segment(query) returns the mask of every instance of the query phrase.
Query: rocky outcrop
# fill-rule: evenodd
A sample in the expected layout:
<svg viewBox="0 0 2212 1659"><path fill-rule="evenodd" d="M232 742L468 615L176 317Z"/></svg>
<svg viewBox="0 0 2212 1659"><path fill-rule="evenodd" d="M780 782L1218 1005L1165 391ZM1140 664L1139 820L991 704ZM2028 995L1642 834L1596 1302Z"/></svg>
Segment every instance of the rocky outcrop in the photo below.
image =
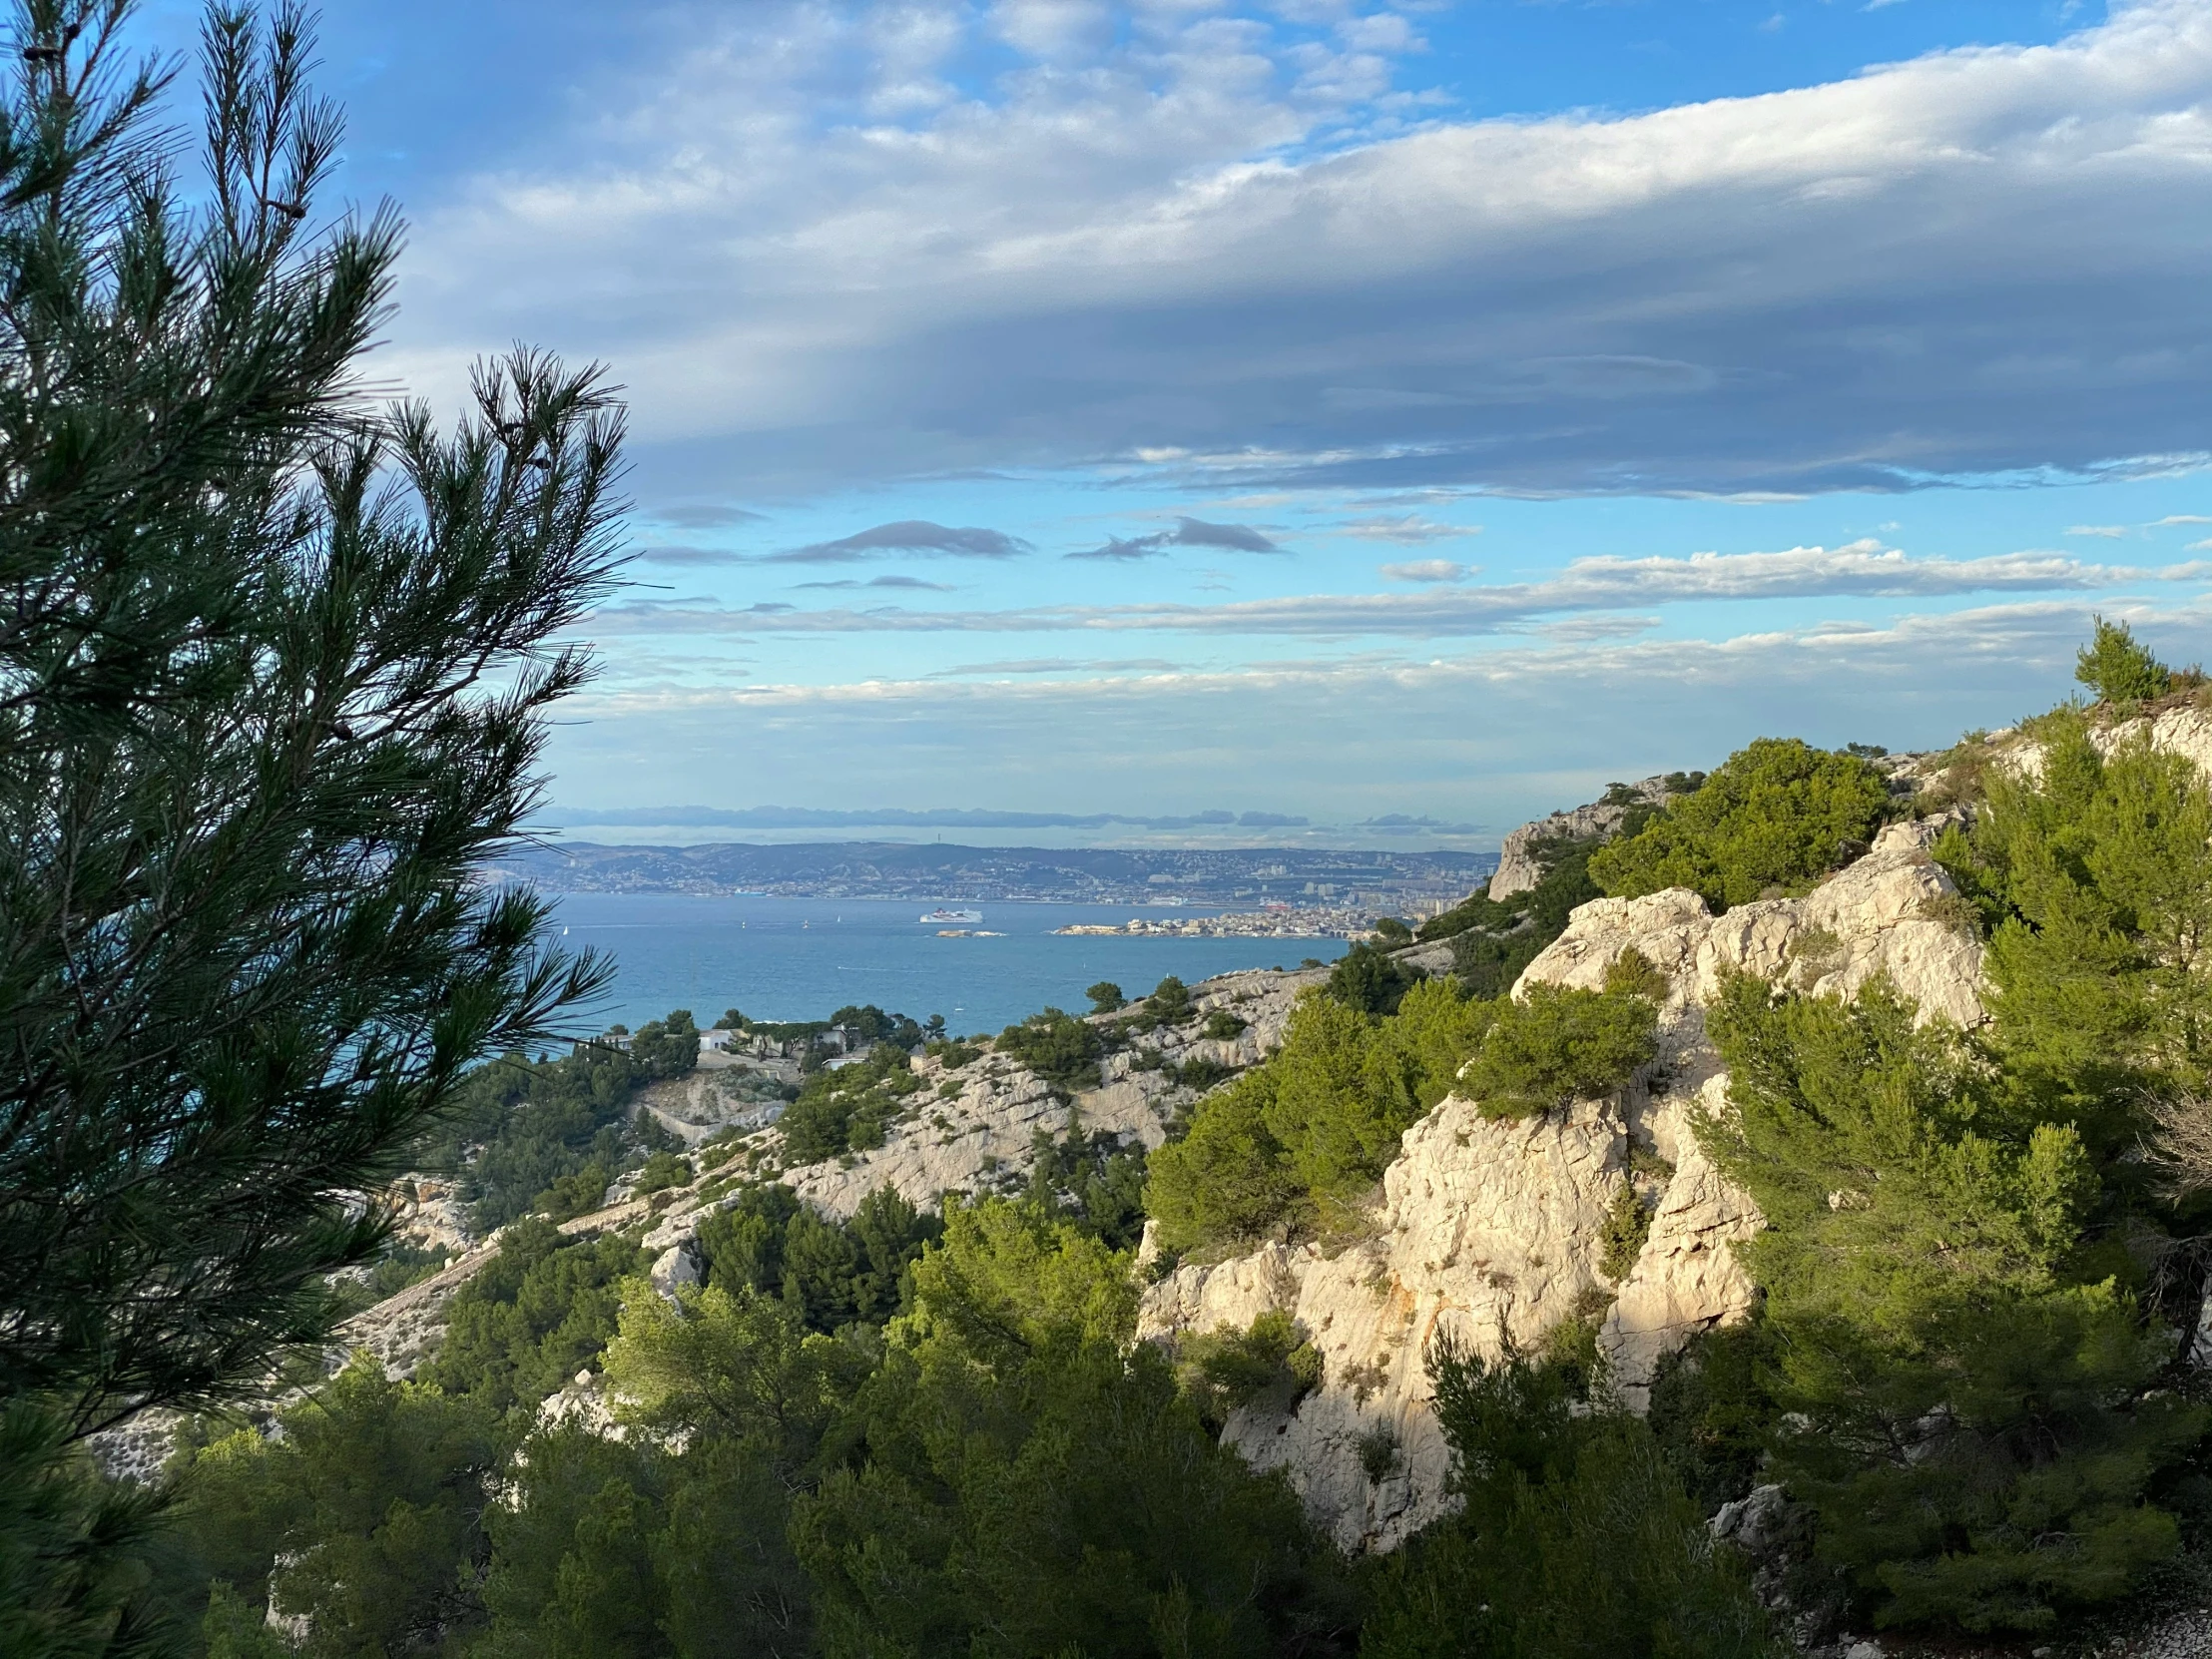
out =
<svg viewBox="0 0 2212 1659"><path fill-rule="evenodd" d="M917 1206L932 1206L945 1192L972 1195L1019 1189L1027 1184L1035 1136L1040 1130L1056 1138L1072 1123L1087 1132L1105 1130L1153 1148L1162 1143L1173 1117L1198 1095L1169 1070L1199 1060L1236 1070L1255 1064L1279 1046L1297 995L1328 978L1326 970L1250 970L1218 976L1192 987L1193 1016L1175 1026L1163 1026L1104 1056L1099 1087L1068 1094L1007 1057L990 1051L955 1069L932 1057L915 1060L922 1084L903 1119L889 1127L883 1146L786 1170L780 1178L822 1213L841 1219L850 1216L867 1194L887 1184ZM646 1241L649 1248L664 1250L694 1235L717 1201L695 1197L706 1181L680 1193ZM1236 1015L1246 1027L1231 1038L1208 1038L1202 1031L1207 1016L1219 1010ZM773 1154L777 1136L771 1131L757 1139L763 1154ZM1091 1022L1103 1026L1115 1016L1100 1015Z"/></svg>
<svg viewBox="0 0 2212 1659"><path fill-rule="evenodd" d="M1144 1296L1141 1334L1160 1341L1235 1326L1276 1308L1291 1313L1325 1360L1323 1385L1286 1415L1233 1418L1225 1437L1261 1467L1286 1466L1314 1516L1348 1547L1388 1547L1422 1524L1443 1503L1449 1459L1431 1415L1424 1353L1441 1336L1493 1357L1507 1340L1525 1347L1563 1320L1605 1310L1598 1341L1613 1386L1640 1409L1660 1362L1695 1334L1747 1312L1754 1292L1731 1247L1762 1225L1755 1207L1711 1165L1690 1129L1695 1112L1725 1109L1726 1079L1705 1029L1704 1006L1728 971L1747 971L1822 994L1852 994L1882 973L1919 1002L1923 1017L1979 1022L1980 941L1954 919L1956 889L1929 854L1939 821L1891 827L1870 852L1805 897L1745 904L1716 917L1700 896L1684 890L1583 904L1515 987L1546 983L1597 988L1624 950L1635 948L1665 976L1657 1055L1618 1096L1525 1121L1490 1122L1470 1102L1451 1096L1405 1134L1364 1238L1340 1248L1273 1245L1238 1260L1177 1268ZM1622 1181L1633 1181L1653 1214L1646 1243L1618 1284L1601 1270L1600 1227Z"/></svg>
<svg viewBox="0 0 2212 1659"><path fill-rule="evenodd" d="M1640 805L1659 805L1669 798L1664 777L1653 777L1627 788L1627 798L1589 804L1528 823L1507 833L1501 843L1498 865L1487 886L1487 895L1495 901L1536 887L1545 870L1533 851L1538 842L1560 838L1583 839L1617 831L1631 809Z"/></svg>
<svg viewBox="0 0 2212 1659"><path fill-rule="evenodd" d="M1224 1436L1259 1467L1285 1467L1311 1512L1349 1549L1391 1547L1438 1513L1448 1472L1448 1451L1429 1411L1425 1355L1441 1339L1493 1356L1506 1340L1525 1346L1606 1295L1597 1239L1607 1206L1627 1171L1625 1126L1612 1106L1595 1102L1529 1120L1489 1120L1465 1100L1448 1099L1405 1133L1401 1155L1386 1172L1373 1236L1342 1248L1273 1246L1221 1265L1180 1267L1146 1292L1139 1312L1141 1338L1248 1327L1261 1313L1290 1312L1324 1360L1324 1386L1289 1413L1238 1413ZM1385 1467L1373 1448L1385 1441L1394 1448Z"/></svg>

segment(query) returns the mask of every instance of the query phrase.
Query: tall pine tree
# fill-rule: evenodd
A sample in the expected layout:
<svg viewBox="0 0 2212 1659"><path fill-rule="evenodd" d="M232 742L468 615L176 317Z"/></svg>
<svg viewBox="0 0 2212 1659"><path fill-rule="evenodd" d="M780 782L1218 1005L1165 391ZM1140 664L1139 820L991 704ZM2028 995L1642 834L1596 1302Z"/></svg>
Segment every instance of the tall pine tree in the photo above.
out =
<svg viewBox="0 0 2212 1659"><path fill-rule="evenodd" d="M324 1276L373 1253L388 1223L373 1194L480 1055L537 1039L604 971L545 946L547 906L531 892L480 881L533 810L547 710L588 678L587 658L559 637L609 589L621 415L601 377L525 351L476 373L472 412L446 436L419 405L380 410L364 398L361 360L386 312L401 230L391 211L329 217L317 205L340 142L337 112L307 89L310 37L303 13L210 12L204 31L206 189L181 185L155 111L172 70L124 61L130 0L17 0L0 131L0 1616L16 1653L127 1647L111 1560L130 1515L77 1496L68 1448L141 1406L207 1404L256 1385L281 1349L322 1336L336 1312Z"/></svg>

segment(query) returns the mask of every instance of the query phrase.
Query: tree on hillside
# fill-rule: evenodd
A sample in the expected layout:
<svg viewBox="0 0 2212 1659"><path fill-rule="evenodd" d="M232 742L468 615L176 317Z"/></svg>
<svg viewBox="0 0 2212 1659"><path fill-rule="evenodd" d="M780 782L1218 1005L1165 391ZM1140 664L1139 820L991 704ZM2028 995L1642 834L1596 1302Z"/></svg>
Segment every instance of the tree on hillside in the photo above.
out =
<svg viewBox="0 0 2212 1659"><path fill-rule="evenodd" d="M2100 615L2094 617L2092 641L2077 652L2076 680L2093 691L2099 701L2107 703L2136 702L2164 695L2172 687L2172 673L2136 640L2126 623L2110 623Z"/></svg>
<svg viewBox="0 0 2212 1659"><path fill-rule="evenodd" d="M209 192L194 208L168 166L176 145L149 120L166 72L120 61L129 0L18 0L18 73L0 105L0 1366L7 1488L54 1494L64 1446L143 1405L211 1403L255 1383L281 1347L321 1336L337 1309L324 1275L373 1254L388 1226L373 1192L482 1054L544 1040L560 1010L602 982L601 965L545 946L547 907L529 890L478 882L534 807L547 709L587 679L585 655L556 641L609 588L621 414L599 377L524 351L475 375L473 412L447 437L418 405L377 412L361 400L361 357L386 314L401 228L390 212L320 220L315 199L338 153L340 120L303 82L311 45L303 13L211 12L204 32ZM36 1633L20 1651L64 1651L111 1590L98 1560L111 1535L59 1498L8 1510L0 1541L0 1623Z"/></svg>
<svg viewBox="0 0 2212 1659"><path fill-rule="evenodd" d="M1587 874L1606 894L1633 898L1676 886L1696 890L1718 909L1770 896L1802 893L1863 850L1892 809L1885 776L1861 755L1816 750L1798 739L1759 739L1734 755L1693 794L1671 800L1641 828L1593 852Z"/></svg>

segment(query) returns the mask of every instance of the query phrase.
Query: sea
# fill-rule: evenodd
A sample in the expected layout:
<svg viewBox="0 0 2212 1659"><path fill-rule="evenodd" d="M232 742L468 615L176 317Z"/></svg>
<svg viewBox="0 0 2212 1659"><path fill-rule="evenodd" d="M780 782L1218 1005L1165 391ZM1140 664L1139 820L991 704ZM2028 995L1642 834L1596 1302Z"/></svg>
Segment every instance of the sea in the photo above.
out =
<svg viewBox="0 0 2212 1659"><path fill-rule="evenodd" d="M559 896L554 931L569 950L590 947L613 959L618 970L610 991L569 1021L581 1035L617 1022L633 1028L683 1007L705 1028L733 1007L755 1022L825 1019L839 1006L870 1004L923 1021L940 1013L953 1034L991 1034L1050 1005L1082 1012L1091 984L1111 980L1134 1000L1171 974L1189 983L1226 971L1259 967L1296 967L1307 957L1332 962L1349 947L1346 939L1056 935L1065 925L1219 914L1205 907L988 901L948 907L980 909L982 920L950 924L919 919L933 901L577 893ZM939 937L946 925L968 928L970 937Z"/></svg>

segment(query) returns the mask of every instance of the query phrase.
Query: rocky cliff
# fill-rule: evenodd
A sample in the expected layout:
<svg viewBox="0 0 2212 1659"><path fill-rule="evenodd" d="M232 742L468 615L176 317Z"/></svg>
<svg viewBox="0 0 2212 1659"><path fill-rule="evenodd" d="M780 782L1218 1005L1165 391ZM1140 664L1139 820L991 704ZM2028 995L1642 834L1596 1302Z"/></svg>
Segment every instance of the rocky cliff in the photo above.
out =
<svg viewBox="0 0 2212 1659"><path fill-rule="evenodd" d="M1558 839L1584 839L1617 831L1631 810L1639 806L1657 806L1669 798L1665 777L1653 777L1626 788L1625 796L1557 812L1508 832L1501 842L1499 861L1486 889L1493 902L1536 887L1545 871L1534 850L1540 842Z"/></svg>
<svg viewBox="0 0 2212 1659"><path fill-rule="evenodd" d="M1494 1356L1506 1341L1528 1348L1558 1322L1607 1308L1598 1341L1616 1387L1640 1406L1659 1361L1697 1332L1745 1312L1752 1289L1728 1246L1761 1225L1755 1209L1708 1164L1688 1128L1692 1108L1720 1106L1727 1081L1704 1030L1703 1004L1726 969L1747 970L1816 991L1848 993L1885 972L1932 1017L1977 1022L1981 945L1941 915L1955 888L1927 852L1941 821L1893 826L1870 852L1805 897L1744 904L1716 918L1698 896L1681 890L1581 905L1564 933L1526 969L1520 982L1596 987L1624 950L1636 948L1666 976L1658 1054L1618 1096L1532 1119L1492 1121L1454 1095L1406 1132L1364 1237L1331 1245L1273 1246L1235 1260L1179 1267L1145 1294L1141 1332L1152 1339L1237 1327L1270 1310L1289 1311L1324 1358L1324 1383L1289 1412L1233 1418L1226 1437L1260 1466L1286 1466L1312 1512L1348 1548L1388 1548L1433 1517L1444 1500L1449 1455L1431 1416L1423 1351L1441 1336ZM1600 1226L1622 1180L1634 1181L1654 1210L1648 1239L1623 1280L1604 1275Z"/></svg>

